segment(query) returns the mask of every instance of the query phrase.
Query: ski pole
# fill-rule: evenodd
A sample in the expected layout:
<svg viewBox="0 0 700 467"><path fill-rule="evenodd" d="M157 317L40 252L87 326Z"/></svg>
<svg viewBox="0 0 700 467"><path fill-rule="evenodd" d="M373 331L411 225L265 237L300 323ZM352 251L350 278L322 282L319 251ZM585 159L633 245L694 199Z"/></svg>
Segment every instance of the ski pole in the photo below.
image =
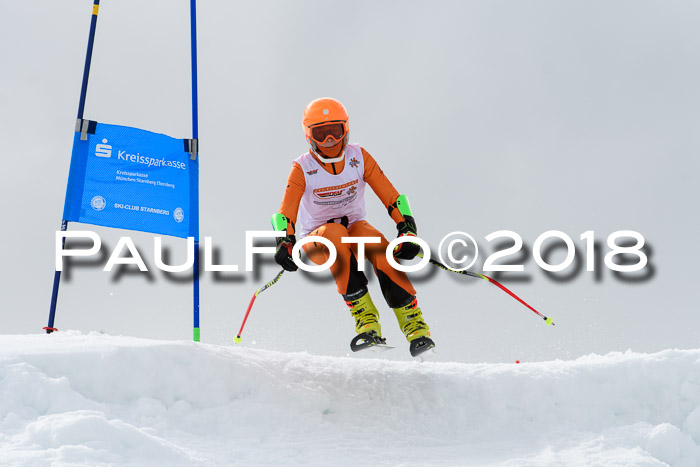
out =
<svg viewBox="0 0 700 467"><path fill-rule="evenodd" d="M491 277L473 272L464 270L455 270L450 268L436 260L429 258L429 262L434 265L443 269L453 272L469 276L483 279L495 285L528 308L543 319L547 325L555 325L552 318L549 318L544 315L531 306L503 285ZM420 253L416 256L423 258L423 254Z"/></svg>
<svg viewBox="0 0 700 467"><path fill-rule="evenodd" d="M485 280L497 286L542 318L543 318L547 325L554 325L552 318L548 318L539 312L511 291L494 279L484 275L464 270L454 270L439 262L431 258L428 258L430 263L443 269L472 277L477 277ZM409 216L412 217L412 213L408 199L405 195L400 195L397 199L396 206L403 217ZM418 257L424 258L423 253L417 253Z"/></svg>
<svg viewBox="0 0 700 467"><path fill-rule="evenodd" d="M283 274L285 270L283 268L276 276L274 279L267 283L262 287L257 290L251 299L241 326L239 331L237 335L234 339L234 343L239 343L242 341L241 336L242 333L247 320L253 305L258 295L276 283L280 279Z"/></svg>

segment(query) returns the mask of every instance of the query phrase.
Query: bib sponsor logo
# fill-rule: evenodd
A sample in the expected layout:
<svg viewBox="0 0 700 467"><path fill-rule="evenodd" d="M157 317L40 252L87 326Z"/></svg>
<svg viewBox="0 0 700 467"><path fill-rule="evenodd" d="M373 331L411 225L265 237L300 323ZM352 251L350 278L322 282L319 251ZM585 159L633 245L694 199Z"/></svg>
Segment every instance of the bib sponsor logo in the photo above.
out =
<svg viewBox="0 0 700 467"><path fill-rule="evenodd" d="M321 199L326 199L331 198L340 197L344 195L353 195L357 190L356 185L360 182L357 179L342 185L326 187L314 189L313 192L314 197Z"/></svg>
<svg viewBox="0 0 700 467"><path fill-rule="evenodd" d="M319 169L316 169L312 170L305 172L309 175L313 175L317 174L318 170Z"/></svg>
<svg viewBox="0 0 700 467"><path fill-rule="evenodd" d="M338 191L333 191L321 193L318 193L317 196L322 199L326 199L327 198L340 196L343 194L343 190L336 190Z"/></svg>

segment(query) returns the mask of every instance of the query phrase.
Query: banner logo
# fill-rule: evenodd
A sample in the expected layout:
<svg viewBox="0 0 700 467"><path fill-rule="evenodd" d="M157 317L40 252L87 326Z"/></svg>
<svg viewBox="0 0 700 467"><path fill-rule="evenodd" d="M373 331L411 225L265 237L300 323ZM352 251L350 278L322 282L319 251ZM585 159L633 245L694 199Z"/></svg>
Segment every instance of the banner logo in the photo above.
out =
<svg viewBox="0 0 700 467"><path fill-rule="evenodd" d="M175 209L173 214L175 221L179 223L183 221L184 219L184 212L182 208L179 207Z"/></svg>
<svg viewBox="0 0 700 467"><path fill-rule="evenodd" d="M109 143L107 139L103 139L102 142L104 144L97 144L95 150L95 156L100 157L106 158L110 158L112 153L112 146L105 143Z"/></svg>
<svg viewBox="0 0 700 467"><path fill-rule="evenodd" d="M90 206L96 211L102 211L106 206L106 201L104 197L97 195L99 196L95 196L91 199Z"/></svg>

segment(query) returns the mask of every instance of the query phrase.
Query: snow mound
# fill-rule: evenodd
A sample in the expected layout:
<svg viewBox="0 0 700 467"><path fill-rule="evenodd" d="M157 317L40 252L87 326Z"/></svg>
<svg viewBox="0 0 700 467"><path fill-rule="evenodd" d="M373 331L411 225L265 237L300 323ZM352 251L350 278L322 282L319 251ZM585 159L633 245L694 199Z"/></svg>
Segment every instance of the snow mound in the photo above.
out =
<svg viewBox="0 0 700 467"><path fill-rule="evenodd" d="M572 361L514 364L478 364L398 362L372 358L341 358L282 353L246 348L63 332L50 335L0 336L0 457L3 465L362 465L657 465L700 466L700 350L668 350L654 354L620 353L585 357Z"/></svg>

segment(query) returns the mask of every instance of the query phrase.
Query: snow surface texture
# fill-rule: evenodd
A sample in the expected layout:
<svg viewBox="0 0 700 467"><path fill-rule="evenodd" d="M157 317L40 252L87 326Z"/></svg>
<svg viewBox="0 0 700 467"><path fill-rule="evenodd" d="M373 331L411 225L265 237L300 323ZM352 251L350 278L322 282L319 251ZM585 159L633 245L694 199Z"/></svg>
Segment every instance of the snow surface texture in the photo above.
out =
<svg viewBox="0 0 700 467"><path fill-rule="evenodd" d="M321 357L302 353L288 354L240 347L62 332L49 335L0 335L0 457L2 465L484 465L700 465L700 350L669 350L653 354L613 353L603 356L593 355L569 361L511 364L477 364L387 361L368 353L356 358Z"/></svg>

